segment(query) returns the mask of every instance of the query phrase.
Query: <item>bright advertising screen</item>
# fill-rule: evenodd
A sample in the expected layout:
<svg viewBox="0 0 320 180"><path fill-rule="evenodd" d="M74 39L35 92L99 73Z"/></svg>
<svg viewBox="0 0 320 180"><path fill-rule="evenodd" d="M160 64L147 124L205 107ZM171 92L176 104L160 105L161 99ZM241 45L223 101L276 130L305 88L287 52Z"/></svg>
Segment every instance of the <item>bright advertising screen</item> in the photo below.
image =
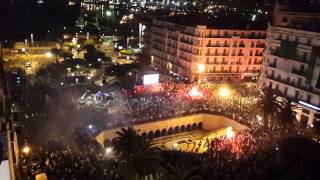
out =
<svg viewBox="0 0 320 180"><path fill-rule="evenodd" d="M10 161L6 160L1 162L0 163L0 179L3 180L8 180L12 179L10 177L9 162Z"/></svg>
<svg viewBox="0 0 320 180"><path fill-rule="evenodd" d="M159 74L147 74L149 75L144 75L143 78L143 84L146 85L158 84L159 82Z"/></svg>

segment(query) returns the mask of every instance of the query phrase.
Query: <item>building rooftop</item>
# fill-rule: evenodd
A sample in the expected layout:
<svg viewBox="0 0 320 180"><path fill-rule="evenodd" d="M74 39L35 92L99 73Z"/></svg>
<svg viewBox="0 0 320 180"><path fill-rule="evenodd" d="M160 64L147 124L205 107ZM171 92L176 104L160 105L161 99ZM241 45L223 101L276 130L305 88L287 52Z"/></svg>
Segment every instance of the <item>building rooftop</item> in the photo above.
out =
<svg viewBox="0 0 320 180"><path fill-rule="evenodd" d="M175 16L168 17L162 18L159 19L161 20L168 21L176 24L190 26L196 27L198 25L203 25L208 27L206 28L225 29L237 29L258 30L266 30L268 26L267 22L265 21L250 21L237 15L222 15L218 16L200 15L177 15Z"/></svg>
<svg viewBox="0 0 320 180"><path fill-rule="evenodd" d="M290 28L302 30L314 32L320 32L320 18L318 19L312 18L314 19L304 19L298 20L300 19L294 20L290 23L288 27Z"/></svg>
<svg viewBox="0 0 320 180"><path fill-rule="evenodd" d="M288 11L299 12L316 13L320 13L320 0L278 0L278 3L283 6L281 9L281 10Z"/></svg>

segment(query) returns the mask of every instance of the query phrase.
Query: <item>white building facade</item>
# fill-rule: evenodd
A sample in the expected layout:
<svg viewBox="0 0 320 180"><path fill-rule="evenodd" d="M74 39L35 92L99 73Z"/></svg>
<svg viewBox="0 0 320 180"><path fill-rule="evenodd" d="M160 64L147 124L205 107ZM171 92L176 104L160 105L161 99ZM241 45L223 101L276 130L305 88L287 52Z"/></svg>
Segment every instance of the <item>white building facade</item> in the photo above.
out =
<svg viewBox="0 0 320 180"><path fill-rule="evenodd" d="M303 7L296 4L294 8L290 5L290 2L277 2L273 12L273 21L271 26L270 24L267 32L266 47L264 55L264 61L259 82L260 87L264 88L268 87L278 92L283 96L292 100L298 107L294 109L296 112L296 117L298 121L300 121L302 126L314 127L316 125L319 130L320 126L320 119L318 118L320 109L320 30L319 25L320 15L319 11L305 11ZM307 9L314 8L312 7L307 7Z"/></svg>
<svg viewBox="0 0 320 180"><path fill-rule="evenodd" d="M262 30L240 29L218 29L212 28L202 25L191 26L181 25L171 22L160 20L152 20L150 31L151 55L151 65L163 74L171 74L191 82L196 82L200 80L209 81L240 80L247 77L256 78L260 72L263 59L263 53L265 45L265 41L266 31Z"/></svg>
<svg viewBox="0 0 320 180"><path fill-rule="evenodd" d="M305 125L313 126L314 120L316 120L315 115L320 109L320 80L319 76L320 72L320 33L300 30L282 27L274 27L270 26L267 32L266 49L264 55L264 60L262 74L260 78L260 86L264 88L267 87L274 89L284 96L290 98L297 104L299 108L297 111L297 119Z"/></svg>

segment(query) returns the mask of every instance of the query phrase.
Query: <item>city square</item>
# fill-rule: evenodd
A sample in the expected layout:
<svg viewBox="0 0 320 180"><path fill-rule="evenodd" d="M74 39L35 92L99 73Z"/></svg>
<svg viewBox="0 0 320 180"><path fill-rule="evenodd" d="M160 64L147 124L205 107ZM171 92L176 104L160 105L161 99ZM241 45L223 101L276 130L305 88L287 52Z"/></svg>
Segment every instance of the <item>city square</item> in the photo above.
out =
<svg viewBox="0 0 320 180"><path fill-rule="evenodd" d="M151 0L112 1L106 0L36 0L31 2L23 0L4 0L0 5L0 58L1 62L0 81L0 180L196 180L208 180L223 179L228 180L297 179L308 180L319 179L320 147L320 0L283 0L232 0L228 1L218 0L177 0L173 1Z"/></svg>

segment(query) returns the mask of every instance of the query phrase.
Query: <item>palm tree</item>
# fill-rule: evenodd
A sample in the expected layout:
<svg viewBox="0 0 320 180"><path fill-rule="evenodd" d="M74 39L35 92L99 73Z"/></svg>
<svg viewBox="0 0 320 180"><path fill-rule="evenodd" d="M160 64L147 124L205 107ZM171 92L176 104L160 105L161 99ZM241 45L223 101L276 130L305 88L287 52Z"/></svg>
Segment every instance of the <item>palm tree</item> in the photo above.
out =
<svg viewBox="0 0 320 180"><path fill-rule="evenodd" d="M164 174L161 178L161 179L170 180L199 180L203 179L201 175L198 173L199 169L199 167L197 166L191 166L190 164L186 163L181 163L183 162L178 163L174 162L176 163L171 163L165 166Z"/></svg>
<svg viewBox="0 0 320 180"><path fill-rule="evenodd" d="M259 97L258 103L258 107L262 110L263 114L264 125L267 126L271 119L274 119L278 111L279 107L279 105L276 98L277 98L277 96L275 93L274 94L270 88L263 90Z"/></svg>
<svg viewBox="0 0 320 180"><path fill-rule="evenodd" d="M52 48L51 51L51 53L55 55L56 63L58 63L58 56L60 52L60 50L56 48Z"/></svg>
<svg viewBox="0 0 320 180"><path fill-rule="evenodd" d="M114 147L115 153L119 160L119 171L122 176L126 179L143 179L147 177L156 177L158 172L159 166L161 160L158 152L151 148L151 143L139 135L137 130L132 127L126 128L122 128L121 132L117 132L118 137L114 140Z"/></svg>
<svg viewBox="0 0 320 180"><path fill-rule="evenodd" d="M139 146L140 140L138 133L139 132L132 127L128 127L127 129L122 127L121 132L116 132L117 136L115 139L114 143L114 147L115 153L120 160L128 160L132 155L132 154L136 153L137 149Z"/></svg>
<svg viewBox="0 0 320 180"><path fill-rule="evenodd" d="M277 124L281 127L286 129L284 130L287 130L292 129L288 127L294 122L296 118L295 114L293 110L294 106L292 105L291 101L286 101L280 109L279 113L278 113L276 118L277 120Z"/></svg>

